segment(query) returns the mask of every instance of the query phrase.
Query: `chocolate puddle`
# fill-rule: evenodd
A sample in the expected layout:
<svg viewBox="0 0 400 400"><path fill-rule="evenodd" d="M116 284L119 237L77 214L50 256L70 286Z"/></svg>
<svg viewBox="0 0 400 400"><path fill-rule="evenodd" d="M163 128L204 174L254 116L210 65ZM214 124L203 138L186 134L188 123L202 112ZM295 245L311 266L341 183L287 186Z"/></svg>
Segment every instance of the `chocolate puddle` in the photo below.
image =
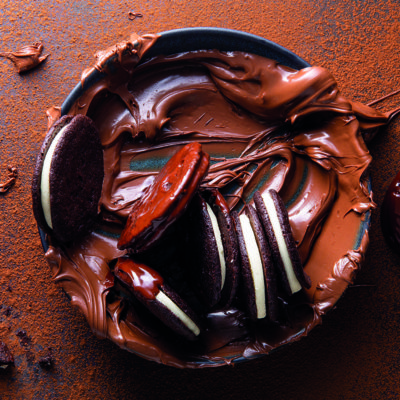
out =
<svg viewBox="0 0 400 400"><path fill-rule="evenodd" d="M54 280L69 294L72 303L81 309L94 332L100 337L107 337L122 347L147 359L178 367L200 367L221 365L267 353L280 346L299 339L321 322L321 316L333 306L354 277L362 262L368 242L368 217L374 207L367 174L371 158L363 138L371 136L391 119L391 115L345 99L339 92L334 78L324 68L312 67L296 71L259 56L240 52L198 51L158 57L139 63L157 39L155 35L133 38L97 55L96 68L103 77L86 90L68 112L85 114L93 119L99 130L104 151L105 173L101 203L102 212L98 222L99 228L71 246L62 248L50 245L46 257L52 267ZM244 202L251 202L254 191L274 188L281 194L287 206L292 227L306 271L314 284L302 298L287 304L289 322L281 326L262 323L253 324L247 319L239 301L231 309L210 311L205 317L207 327L198 343L183 345L181 340L163 332L130 303L114 284L111 271L112 261L126 253L117 249L117 240L132 205L142 194L162 165L183 145L193 141L200 142L211 157L211 168L202 186L219 188L226 198L231 209L240 209ZM162 245L170 254L163 253L163 263L168 265L161 275L190 299L192 294L179 277L182 259L178 240L182 231L177 227ZM82 79L84 86L92 69L84 72ZM195 308L202 309L192 298Z"/></svg>

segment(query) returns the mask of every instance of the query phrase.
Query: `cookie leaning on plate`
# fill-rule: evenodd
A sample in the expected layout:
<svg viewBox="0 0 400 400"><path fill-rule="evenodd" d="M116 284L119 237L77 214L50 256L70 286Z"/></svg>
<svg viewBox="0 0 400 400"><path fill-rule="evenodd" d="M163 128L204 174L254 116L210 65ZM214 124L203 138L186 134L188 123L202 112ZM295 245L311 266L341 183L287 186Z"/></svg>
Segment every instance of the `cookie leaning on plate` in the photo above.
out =
<svg viewBox="0 0 400 400"><path fill-rule="evenodd" d="M64 116L54 123L47 133L36 162L32 184L32 191L33 211L39 227L45 232L53 235L59 242L69 242L85 234L92 225L98 213L104 175L103 156L102 146L96 126L90 118L82 115L74 116Z"/></svg>

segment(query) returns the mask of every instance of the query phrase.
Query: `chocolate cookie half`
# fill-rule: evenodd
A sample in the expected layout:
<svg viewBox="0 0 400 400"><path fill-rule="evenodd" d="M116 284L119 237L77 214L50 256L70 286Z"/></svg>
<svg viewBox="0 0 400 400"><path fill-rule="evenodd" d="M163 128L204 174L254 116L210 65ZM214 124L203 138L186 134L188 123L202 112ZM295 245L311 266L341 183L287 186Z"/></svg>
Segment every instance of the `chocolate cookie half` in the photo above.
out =
<svg viewBox="0 0 400 400"><path fill-rule="evenodd" d="M302 264L292 232L287 211L282 199L275 190L270 190L262 195L257 191L254 196L254 202L261 220L271 248L275 263L276 263L286 294L291 295L300 291L303 287L308 289L311 285L310 279L304 272Z"/></svg>
<svg viewBox="0 0 400 400"><path fill-rule="evenodd" d="M197 190L209 167L209 156L202 151L201 144L194 142L185 146L176 153L172 157L160 171L153 182L147 189L143 196L134 204L118 243L118 249L129 249L133 253L142 252L150 248L158 241L169 226L183 214Z"/></svg>
<svg viewBox="0 0 400 400"><path fill-rule="evenodd" d="M278 306L277 291L274 265L270 249L261 224L255 210L252 206L246 206L242 214L233 213L233 217L235 222L237 233L241 259L241 266L244 295L249 317L254 320L262 319L268 317L272 321L277 321L278 317Z"/></svg>
<svg viewBox="0 0 400 400"><path fill-rule="evenodd" d="M102 147L97 129L91 119L82 115L62 117L49 129L36 162L32 184L32 191L33 211L39 226L44 231L53 235L58 241L69 242L83 235L92 225L99 211L99 203L104 175L103 156Z"/></svg>
<svg viewBox="0 0 400 400"><path fill-rule="evenodd" d="M189 247L191 252L194 266L191 273L204 304L209 308L217 306L226 306L230 305L235 295L238 284L239 259L236 233L228 205L218 189L196 195L190 210L190 240Z"/></svg>
<svg viewBox="0 0 400 400"><path fill-rule="evenodd" d="M136 262L130 258L119 258L114 269L114 274L145 307L161 321L176 333L184 337L189 340L196 340L200 333L200 325L199 318L184 300L171 288L165 283L161 275L151 268L144 264Z"/></svg>

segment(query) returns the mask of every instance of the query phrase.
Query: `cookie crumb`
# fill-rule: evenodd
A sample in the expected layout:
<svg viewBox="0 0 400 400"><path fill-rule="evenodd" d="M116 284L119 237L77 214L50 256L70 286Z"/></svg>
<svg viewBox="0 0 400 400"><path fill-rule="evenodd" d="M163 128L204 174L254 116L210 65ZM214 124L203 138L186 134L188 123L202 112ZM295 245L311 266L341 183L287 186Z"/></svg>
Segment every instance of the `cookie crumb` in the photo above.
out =
<svg viewBox="0 0 400 400"><path fill-rule="evenodd" d="M0 368L2 369L6 369L10 366L14 364L14 359L12 354L5 343L0 340Z"/></svg>
<svg viewBox="0 0 400 400"><path fill-rule="evenodd" d="M48 370L53 368L54 362L52 351L53 350L49 348L45 354L41 357L39 358L38 363L42 369L46 369Z"/></svg>
<svg viewBox="0 0 400 400"><path fill-rule="evenodd" d="M10 165L7 168L9 172L8 171L8 175L7 180L2 183L0 183L0 193L5 193L14 185L16 180L18 176L18 172L17 168Z"/></svg>

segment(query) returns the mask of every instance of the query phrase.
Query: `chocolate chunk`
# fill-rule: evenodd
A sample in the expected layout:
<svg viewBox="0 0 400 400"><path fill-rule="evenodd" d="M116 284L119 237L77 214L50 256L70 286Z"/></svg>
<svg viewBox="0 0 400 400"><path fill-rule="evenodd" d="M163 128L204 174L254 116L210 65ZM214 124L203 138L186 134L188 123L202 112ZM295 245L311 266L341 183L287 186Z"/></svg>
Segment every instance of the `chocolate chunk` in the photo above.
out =
<svg viewBox="0 0 400 400"><path fill-rule="evenodd" d="M19 329L16 333L16 335L19 339L20 344L22 347L29 348L31 347L32 341L31 337L29 337L25 330Z"/></svg>
<svg viewBox="0 0 400 400"><path fill-rule="evenodd" d="M53 363L54 363L52 351L51 349L48 349L46 353L39 358L38 363L41 368L49 370L50 369L53 367Z"/></svg>
<svg viewBox="0 0 400 400"><path fill-rule="evenodd" d="M50 54L42 55L41 54L43 50L43 44L39 42L36 42L31 45L22 47L21 49L14 52L6 52L0 53L0 57L5 57L11 60L15 66L19 74L26 72L34 68L46 60Z"/></svg>
<svg viewBox="0 0 400 400"><path fill-rule="evenodd" d="M14 364L14 359L12 354L5 343L0 340L0 368L5 369L7 369L9 366Z"/></svg>

